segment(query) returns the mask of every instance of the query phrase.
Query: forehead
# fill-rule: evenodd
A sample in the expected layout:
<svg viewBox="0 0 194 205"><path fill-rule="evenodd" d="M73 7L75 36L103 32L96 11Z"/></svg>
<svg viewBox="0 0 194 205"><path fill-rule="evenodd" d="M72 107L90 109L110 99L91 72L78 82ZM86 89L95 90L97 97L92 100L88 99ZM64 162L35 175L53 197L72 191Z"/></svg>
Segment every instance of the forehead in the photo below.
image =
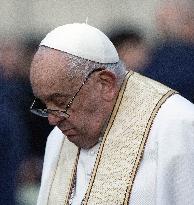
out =
<svg viewBox="0 0 194 205"><path fill-rule="evenodd" d="M31 82L34 93L37 97L39 97L43 99L52 95L52 96L62 94L68 95L72 83L72 79L69 76L70 68L69 70L68 60L64 53L53 49L41 47L37 52L34 57L31 67Z"/></svg>
<svg viewBox="0 0 194 205"><path fill-rule="evenodd" d="M31 73L34 74L41 74L46 72L47 73L51 73L55 75L59 74L59 72L64 72L65 74L68 66L67 58L63 52L53 49L45 47L40 47L36 53L32 62L31 69ZM33 74L32 78L34 76Z"/></svg>

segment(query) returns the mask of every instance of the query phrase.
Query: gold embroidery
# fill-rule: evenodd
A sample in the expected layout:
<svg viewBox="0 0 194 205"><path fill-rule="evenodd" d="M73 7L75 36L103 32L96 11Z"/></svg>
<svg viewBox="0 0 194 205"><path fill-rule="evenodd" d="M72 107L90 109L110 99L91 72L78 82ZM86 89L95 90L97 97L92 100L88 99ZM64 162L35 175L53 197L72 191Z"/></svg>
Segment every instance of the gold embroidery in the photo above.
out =
<svg viewBox="0 0 194 205"><path fill-rule="evenodd" d="M51 188L53 184L54 180L54 179L56 175L57 168L59 164L60 154L61 156L62 148L64 143L64 139L63 138L62 144L60 148L60 150L59 154L60 152L59 157L57 163L57 165L54 171L54 174L52 179L51 186L49 191L48 198L47 205L49 204L49 201L51 193Z"/></svg>
<svg viewBox="0 0 194 205"><path fill-rule="evenodd" d="M93 173L90 180L87 191L86 192L85 196L82 202L83 205L85 205L87 203L92 187L96 174L99 162L102 155L103 150L107 135L108 135L109 131L110 130L113 123L116 115L118 111L120 104L121 101L123 97L123 94L125 90L128 80L134 72L133 71L129 71L127 74L120 91L114 108L112 113L111 116L110 120L106 129L105 132L104 136L98 151L97 156L94 167L92 173Z"/></svg>
<svg viewBox="0 0 194 205"><path fill-rule="evenodd" d="M148 133L145 131L148 126L151 114L155 112L154 110L156 107L156 114L159 108L157 105L159 101L164 102L161 98L164 96L169 97L168 93L170 89L156 82L134 73L131 77L121 98L117 100L117 104L112 114L114 119L109 124L101 145L91 179L83 204L86 205L111 205L126 204L129 199L130 194L134 180L141 158L147 137Z"/></svg>
<svg viewBox="0 0 194 205"><path fill-rule="evenodd" d="M73 188L77 184L75 183L76 181L76 176L78 161L80 153L80 149L79 148L77 155L74 166L73 171L70 178L69 189L68 187L69 193L67 196L66 201L65 199L65 204L69 204L69 202L70 198L73 193L72 194Z"/></svg>
<svg viewBox="0 0 194 205"><path fill-rule="evenodd" d="M127 76L120 91L119 95L103 138L99 149L88 188L83 201L83 205L128 205L133 184L144 150L148 135L155 117L160 107L168 97L175 93L174 91L156 82L146 78L136 73L130 72ZM78 152L73 144L69 144L66 139L63 146L59 164L52 187L52 192L51 196L53 204L61 205L68 204L68 201L71 191L72 184L76 169ZM67 159L68 153L72 152L72 148L74 151L73 157ZM63 180L63 185L61 188L61 180ZM68 174L64 174L67 170ZM67 190L64 186L69 188Z"/></svg>
<svg viewBox="0 0 194 205"><path fill-rule="evenodd" d="M71 192L73 180L75 176L78 160L79 155L79 151L77 147L72 143L68 141L68 140L65 136L64 138L64 142L61 148L61 150L54 178L50 191L49 200L48 204L54 205L53 204L61 205L68 204L68 202Z"/></svg>
<svg viewBox="0 0 194 205"><path fill-rule="evenodd" d="M135 177L137 173L139 165L140 165L141 159L142 159L146 144L148 137L149 134L153 123L154 119L163 103L172 95L175 94L175 91L171 90L164 95L155 107L153 111L147 124L143 139L142 140L138 153L137 157L135 161L135 164L132 170L131 175L131 186L128 186L127 189L123 205L128 205L132 189L134 183Z"/></svg>

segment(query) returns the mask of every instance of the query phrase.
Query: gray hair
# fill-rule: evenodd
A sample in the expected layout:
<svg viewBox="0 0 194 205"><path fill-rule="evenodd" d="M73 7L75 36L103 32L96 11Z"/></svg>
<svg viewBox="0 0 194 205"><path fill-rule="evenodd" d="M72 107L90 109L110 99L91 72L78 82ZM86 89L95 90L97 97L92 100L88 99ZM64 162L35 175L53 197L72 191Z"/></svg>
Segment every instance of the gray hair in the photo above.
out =
<svg viewBox="0 0 194 205"><path fill-rule="evenodd" d="M116 75L118 85L120 85L122 82L126 73L126 67L122 61L120 61L116 63L99 63L85 59L79 57L66 53L65 52L65 56L68 58L70 70L71 70L70 74L70 78L73 78L79 74L85 76L85 77L92 71L100 68L104 68L109 71L115 74L115 77Z"/></svg>

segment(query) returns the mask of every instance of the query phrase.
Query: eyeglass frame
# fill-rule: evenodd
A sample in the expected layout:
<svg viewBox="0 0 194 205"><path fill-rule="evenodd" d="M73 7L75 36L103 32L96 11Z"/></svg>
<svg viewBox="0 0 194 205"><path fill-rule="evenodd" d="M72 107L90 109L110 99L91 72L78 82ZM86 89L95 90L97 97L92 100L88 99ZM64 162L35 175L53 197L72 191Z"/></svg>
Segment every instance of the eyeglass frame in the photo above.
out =
<svg viewBox="0 0 194 205"><path fill-rule="evenodd" d="M71 99L66 106L64 110L57 110L49 109L45 108L47 109L43 109L33 108L33 107L36 102L37 98L34 99L32 105L30 107L30 112L32 112L32 113L41 117L46 117L44 118L48 117L49 114L57 116L64 118L65 118L65 119L70 117L70 114L67 113L68 109L71 107L73 102L75 98L78 94L82 88L88 80L93 73L99 71L105 70L105 68L97 68L99 69L95 69L90 72L89 73L85 78L83 82L76 93L75 94ZM55 112L57 113L54 113Z"/></svg>

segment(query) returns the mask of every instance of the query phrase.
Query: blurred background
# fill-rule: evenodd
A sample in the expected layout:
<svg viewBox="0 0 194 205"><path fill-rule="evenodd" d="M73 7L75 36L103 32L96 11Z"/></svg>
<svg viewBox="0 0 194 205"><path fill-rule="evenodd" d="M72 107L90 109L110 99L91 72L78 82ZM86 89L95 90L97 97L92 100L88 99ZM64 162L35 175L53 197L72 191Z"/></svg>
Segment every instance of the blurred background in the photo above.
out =
<svg viewBox="0 0 194 205"><path fill-rule="evenodd" d="M194 4L193 0L98 0L33 0L29 1L25 0L1 0L0 15L0 115L0 204L9 205L35 205L39 189L45 145L47 137L52 128L48 124L46 119L38 118L29 112L29 108L34 98L30 84L29 77L29 72L30 64L34 54L37 49L40 42L48 32L58 26L69 23L77 22L82 23L86 22L89 24L98 28L107 34L115 46L121 59L125 62L127 69L132 69L146 76L156 80L180 92L184 97L193 102L194 96Z"/></svg>

